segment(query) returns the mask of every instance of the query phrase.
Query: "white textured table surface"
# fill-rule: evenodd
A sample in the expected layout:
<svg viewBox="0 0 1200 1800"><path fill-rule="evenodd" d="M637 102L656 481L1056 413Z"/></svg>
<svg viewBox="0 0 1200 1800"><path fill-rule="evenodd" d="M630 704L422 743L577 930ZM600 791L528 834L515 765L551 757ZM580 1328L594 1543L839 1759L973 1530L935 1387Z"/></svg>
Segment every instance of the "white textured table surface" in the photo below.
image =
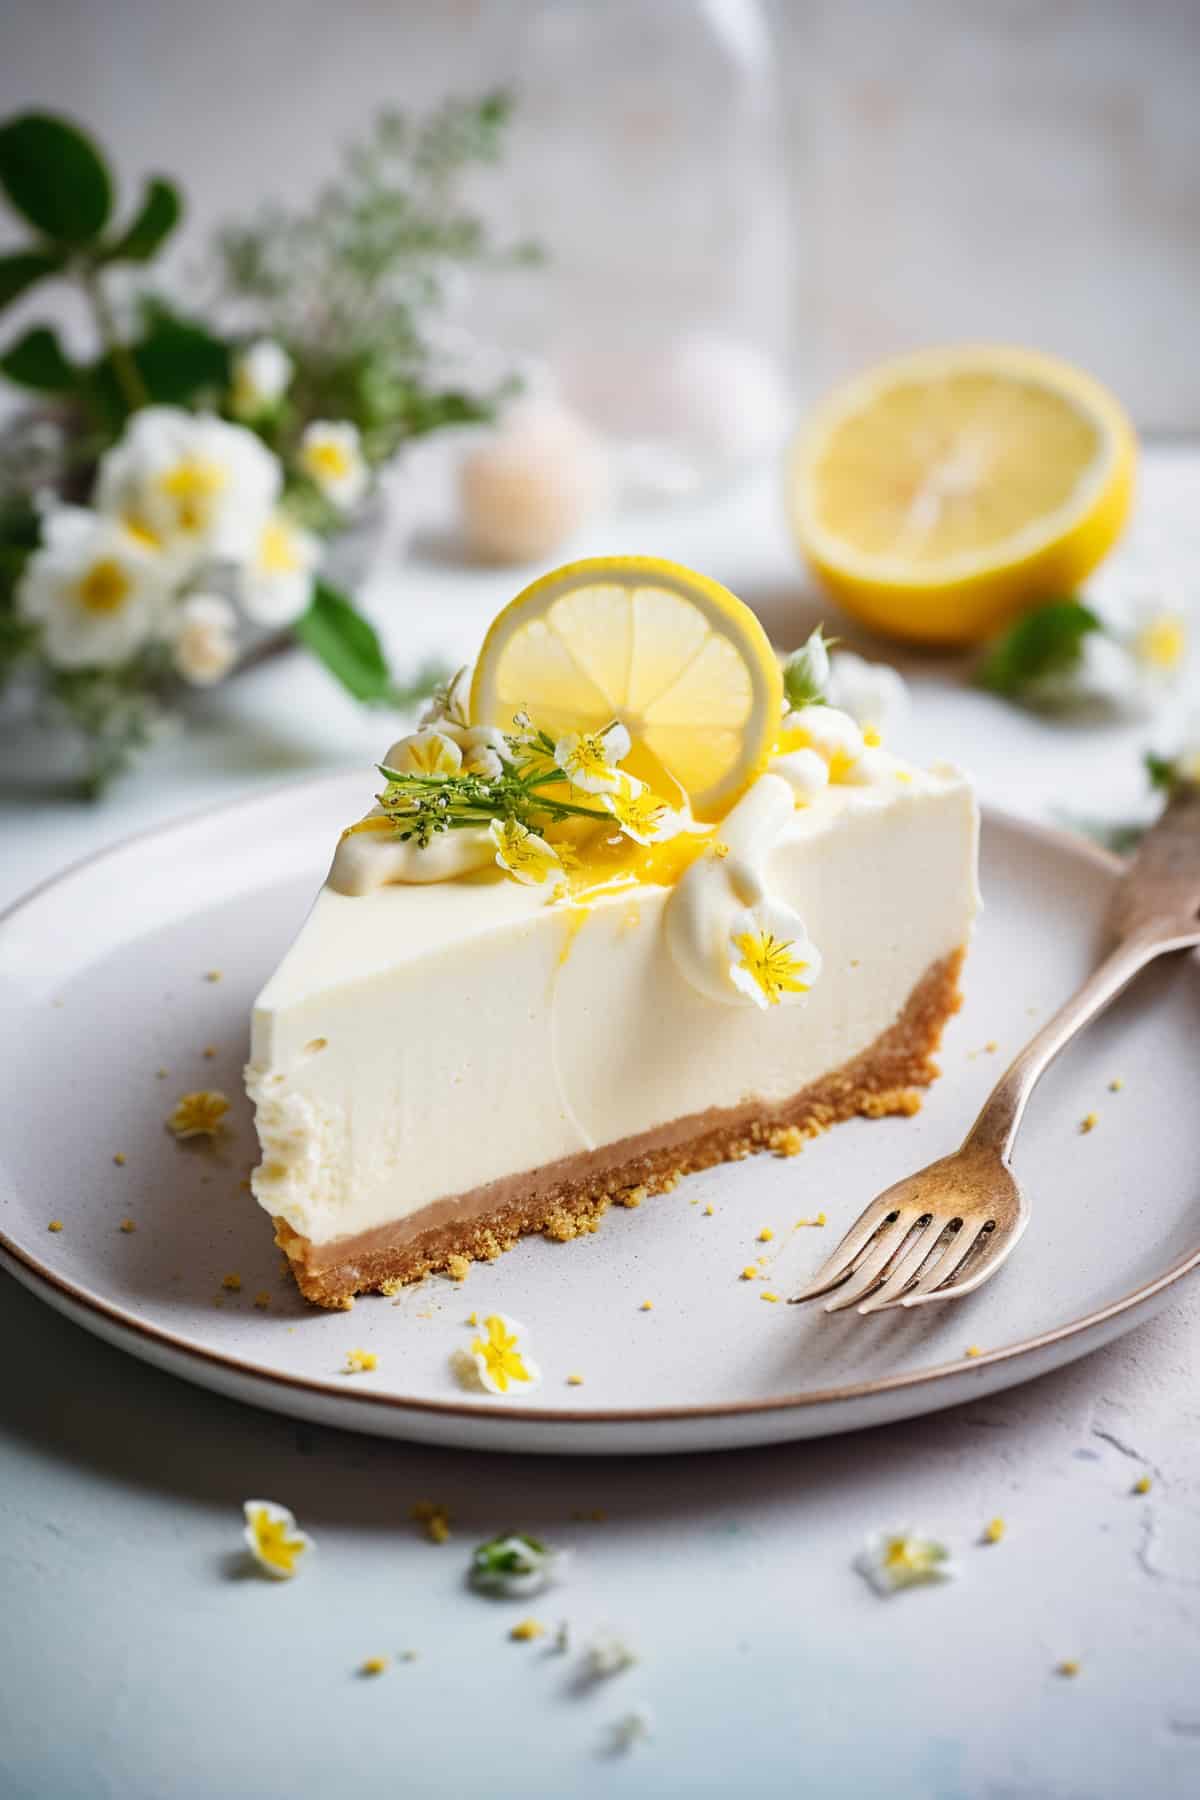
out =
<svg viewBox="0 0 1200 1800"><path fill-rule="evenodd" d="M97 1343L0 1277L0 1795L135 1800L328 1796L725 1796L742 1785L758 1795L895 1796L897 1800L1093 1800L1200 1793L1200 1283L1183 1288L1154 1323L1059 1376L937 1417L857 1436L731 1456L602 1463L474 1457L345 1436L247 1409L173 1381ZM0 740L0 903L103 843L166 817L323 768L373 760L387 740L387 722L358 715L302 657L286 657L202 702L189 729L94 809L50 795L11 741ZM918 699L907 745L916 755L952 755L975 771L984 798L1043 819L1061 808L1111 819L1145 804L1138 760L1147 729L1036 724L966 688L957 663L910 664ZM662 552L710 571L755 603L780 641L796 641L818 613L795 569L770 483L695 510L610 523L577 547ZM574 1546L571 1580L541 1611L572 1620L577 1642L607 1623L637 1645L639 1666L592 1689L572 1682L577 1662L506 1642L510 1613L465 1591L465 1556L477 1540L511 1524ZM466 658L512 577L458 570L432 546L379 590L391 637L411 661L427 648ZM952 1542L964 1568L959 1582L880 1602L850 1567L865 1534L914 1521ZM318 1556L291 1585L241 1578L240 1504L253 1493L284 1500L319 1540ZM1148 462L1139 533L1142 557L1181 556L1200 458L1165 451ZM605 1751L611 1721L642 1701L654 1711L655 1741L619 1758ZM456 1521L450 1544L435 1548L407 1520L414 1501L443 1500ZM354 1674L366 1655L418 1651L374 1682ZM979 1548L981 1526L996 1513L1009 1522L1004 1543ZM1076 1681L1054 1674L1062 1657L1081 1660ZM1154 1477L1148 1496L1130 1491L1143 1471Z"/></svg>

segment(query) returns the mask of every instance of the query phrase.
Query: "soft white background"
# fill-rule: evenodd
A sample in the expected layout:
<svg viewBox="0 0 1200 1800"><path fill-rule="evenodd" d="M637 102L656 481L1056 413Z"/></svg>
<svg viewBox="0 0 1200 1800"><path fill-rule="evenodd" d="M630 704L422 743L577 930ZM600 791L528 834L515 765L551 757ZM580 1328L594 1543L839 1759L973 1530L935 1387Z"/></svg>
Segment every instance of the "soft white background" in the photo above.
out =
<svg viewBox="0 0 1200 1800"><path fill-rule="evenodd" d="M776 29L785 126L783 156L798 255L791 303L800 391L811 394L849 368L914 344L969 335L1028 341L1088 364L1119 391L1144 429L1200 428L1200 360L1196 345L1196 295L1200 288L1200 9L1190 0L778 0L768 8ZM0 115L33 103L73 111L111 146L128 184L153 167L182 177L192 202L190 235L175 265L193 268L209 226L269 195L304 197L330 168L331 153L382 103L422 102L519 76L529 0L25 0L7 0L0 12Z"/></svg>

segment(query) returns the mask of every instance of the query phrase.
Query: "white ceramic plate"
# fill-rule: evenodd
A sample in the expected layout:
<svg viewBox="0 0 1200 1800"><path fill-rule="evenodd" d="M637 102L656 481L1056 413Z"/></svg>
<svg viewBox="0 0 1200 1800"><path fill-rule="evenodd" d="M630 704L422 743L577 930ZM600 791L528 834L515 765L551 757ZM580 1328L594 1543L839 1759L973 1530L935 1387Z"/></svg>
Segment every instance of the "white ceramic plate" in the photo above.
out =
<svg viewBox="0 0 1200 1800"><path fill-rule="evenodd" d="M612 1210L597 1235L562 1247L532 1239L459 1285L436 1277L394 1299L367 1297L348 1315L309 1309L282 1272L270 1225L243 1185L256 1151L240 1080L251 1002L308 905L338 828L362 809L366 780L339 775L146 834L78 866L31 896L0 921L0 1257L16 1278L82 1326L164 1369L247 1402L353 1429L475 1448L610 1453L714 1449L825 1434L921 1414L1028 1379L1096 1348L1151 1314L1171 1284L1200 1261L1200 1111L1195 1104L1200 1015L1200 958L1178 959L1152 970L1058 1063L1034 1096L1016 1160L1034 1203L1033 1222L1013 1262L972 1300L874 1321L763 1302L763 1288L785 1295L814 1268L868 1197L956 1143L1004 1063L1094 961L1117 863L1083 842L995 815L985 821L982 876L986 907L966 973L967 1004L947 1033L941 1079L917 1119L843 1124L790 1161L765 1156L698 1175L635 1211ZM471 1311L505 1310L529 1326L545 1380L528 1405L463 1392L450 1369ZM204 1086L222 1088L234 1101L225 1143L177 1145L163 1123L179 1093ZM769 1283L738 1280L771 1226ZM374 1373L341 1374L349 1348L376 1352ZM824 1210L828 1228L795 1227ZM228 1273L240 1275L240 1294L222 1291Z"/></svg>

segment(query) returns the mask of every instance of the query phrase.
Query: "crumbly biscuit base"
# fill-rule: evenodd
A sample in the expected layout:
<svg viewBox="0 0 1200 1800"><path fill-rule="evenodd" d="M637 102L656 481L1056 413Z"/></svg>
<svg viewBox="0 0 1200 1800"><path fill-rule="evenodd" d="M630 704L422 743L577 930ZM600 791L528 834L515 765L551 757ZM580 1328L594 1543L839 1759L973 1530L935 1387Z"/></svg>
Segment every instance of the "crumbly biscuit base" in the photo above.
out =
<svg viewBox="0 0 1200 1800"><path fill-rule="evenodd" d="M276 1241L287 1255L300 1290L308 1300L328 1308L347 1308L358 1292L391 1291L441 1270L461 1279L472 1260L494 1260L524 1235L539 1233L560 1243L594 1230L611 1204L639 1205L643 1198L672 1189L683 1175L768 1149L787 1154L835 1123L856 1116L911 1115L920 1109L920 1093L940 1072L933 1058L948 1019L962 1005L958 983L965 947L933 964L915 987L900 1017L863 1053L779 1105L712 1109L630 1138L436 1202L392 1224L318 1244L296 1233L283 1219L275 1218Z"/></svg>

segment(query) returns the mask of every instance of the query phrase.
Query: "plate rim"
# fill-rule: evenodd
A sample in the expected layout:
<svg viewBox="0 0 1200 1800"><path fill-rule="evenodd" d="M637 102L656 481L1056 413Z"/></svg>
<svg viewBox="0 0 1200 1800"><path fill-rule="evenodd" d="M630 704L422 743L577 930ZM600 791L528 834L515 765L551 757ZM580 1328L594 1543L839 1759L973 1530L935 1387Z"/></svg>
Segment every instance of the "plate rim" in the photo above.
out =
<svg viewBox="0 0 1200 1800"><path fill-rule="evenodd" d="M933 1367L766 1398L644 1408L550 1409L526 1405L505 1406L502 1415L477 1403L362 1390L351 1396L337 1383L281 1371L198 1343L167 1328L155 1325L65 1276L20 1244L0 1225L0 1266L15 1262L29 1291L48 1287L85 1316L104 1321L120 1335L143 1341L188 1361L271 1386L358 1407L463 1420L503 1418L532 1427L682 1424L812 1411L922 1388L965 1372L1006 1364L1086 1334L1147 1303L1200 1266L1200 1245L1167 1268L1105 1306L1030 1337ZM44 896L99 863L153 839L313 788L347 780L355 772L349 767L316 777L272 786L153 824L79 858L38 883L0 911L0 931ZM1074 856L1113 876L1121 871L1125 860L1078 834L981 801L981 820Z"/></svg>

